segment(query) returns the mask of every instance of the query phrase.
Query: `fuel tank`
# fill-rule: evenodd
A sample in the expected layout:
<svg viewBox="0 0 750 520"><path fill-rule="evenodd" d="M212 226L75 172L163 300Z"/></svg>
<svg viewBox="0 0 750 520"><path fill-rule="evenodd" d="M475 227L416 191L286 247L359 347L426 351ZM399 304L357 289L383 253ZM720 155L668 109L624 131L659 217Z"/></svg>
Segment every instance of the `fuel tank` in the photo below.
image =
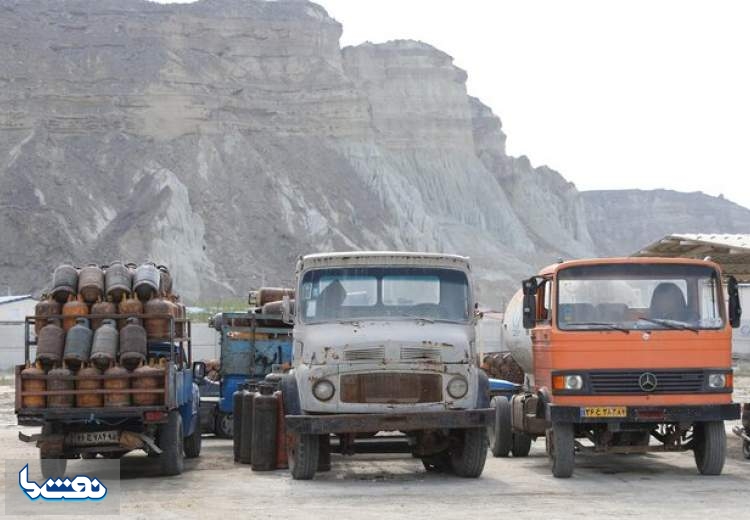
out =
<svg viewBox="0 0 750 520"><path fill-rule="evenodd" d="M523 294L521 290L518 290L511 299L506 309L503 319L503 332L502 336L504 345L504 350L510 351L515 361L519 364L526 374L533 374L533 359L532 346L530 332L523 327Z"/></svg>

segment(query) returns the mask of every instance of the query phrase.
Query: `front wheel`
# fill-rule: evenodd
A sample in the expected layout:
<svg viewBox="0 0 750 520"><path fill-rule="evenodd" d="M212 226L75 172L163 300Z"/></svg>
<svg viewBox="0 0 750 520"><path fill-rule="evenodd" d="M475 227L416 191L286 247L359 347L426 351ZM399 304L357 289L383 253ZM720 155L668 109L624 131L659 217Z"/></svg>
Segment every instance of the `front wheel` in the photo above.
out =
<svg viewBox="0 0 750 520"><path fill-rule="evenodd" d="M531 448L532 442L531 436L525 433L519 432L513 432L512 448L511 450L514 457L524 457L528 456Z"/></svg>
<svg viewBox="0 0 750 520"><path fill-rule="evenodd" d="M552 425L551 434L547 438L552 441L548 451L551 455L552 471L553 476L557 478L568 478L572 476L574 470L575 452L575 442L574 425L570 423L556 423Z"/></svg>
<svg viewBox="0 0 750 520"><path fill-rule="evenodd" d="M45 479L51 479L55 480L59 478L64 479L67 465L67 459L46 458L43 455L40 459L41 470L42 474Z"/></svg>
<svg viewBox="0 0 750 520"><path fill-rule="evenodd" d="M320 439L319 435L303 434L293 434L287 445L288 466L294 480L309 480L313 478L318 468L319 454L320 449L319 446Z"/></svg>
<svg viewBox="0 0 750 520"><path fill-rule="evenodd" d="M181 474L184 467L184 447L183 428L181 416L177 410L174 410L169 413L167 423L159 426L158 439L159 437L159 446L163 452L159 456L162 474L168 476Z"/></svg>
<svg viewBox="0 0 750 520"><path fill-rule="evenodd" d="M745 459L750 459L750 441L744 440L743 439L742 447L743 455Z"/></svg>
<svg viewBox="0 0 750 520"><path fill-rule="evenodd" d="M694 444L693 449L697 468L702 475L718 475L722 472L726 456L726 433L723 421L710 421L710 422L695 423L693 440Z"/></svg>
<svg viewBox="0 0 750 520"><path fill-rule="evenodd" d="M487 455L487 435L484 428L470 428L459 432L459 443L450 450L450 460L452 469L457 476L468 478L477 478L482 474Z"/></svg>
<svg viewBox="0 0 750 520"><path fill-rule="evenodd" d="M234 423L233 414L225 413L218 413L215 419L215 426L214 430L217 437L222 438L228 439L233 437Z"/></svg>
<svg viewBox="0 0 750 520"><path fill-rule="evenodd" d="M510 402L504 396L497 396L492 398L490 405L495 411L493 421L491 426L487 427L487 434L489 438L489 444L491 452L494 457L507 457L511 450L513 437L511 419L511 413Z"/></svg>
<svg viewBox="0 0 750 520"><path fill-rule="evenodd" d="M186 458L196 458L200 456L202 441L199 418L196 415L195 425L193 434L184 439L184 450Z"/></svg>

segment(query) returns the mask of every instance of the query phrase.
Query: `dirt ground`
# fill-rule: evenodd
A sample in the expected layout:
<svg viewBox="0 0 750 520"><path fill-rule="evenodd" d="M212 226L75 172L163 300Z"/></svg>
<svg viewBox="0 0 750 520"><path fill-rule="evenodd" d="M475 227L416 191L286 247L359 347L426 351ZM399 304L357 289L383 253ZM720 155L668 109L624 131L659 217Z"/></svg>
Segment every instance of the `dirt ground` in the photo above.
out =
<svg viewBox="0 0 750 520"><path fill-rule="evenodd" d="M466 480L447 475L426 473L419 460L401 454L385 455L375 454L346 457L333 455L333 469L308 482L293 481L287 471L260 473L233 463L231 441L205 437L201 458L187 461L184 475L177 477L159 478L153 461L135 454L122 459L122 518L225 518L238 513L244 518L393 518L464 518L476 515L498 518L567 518L588 516L701 518L718 513L724 518L746 516L750 483L750 461L743 460L738 437L729 434L729 454L723 476L703 478L697 474L691 453L639 455L578 456L575 477L566 480L554 479L550 474L543 441L536 442L529 457L522 459L488 459L483 476L477 480ZM35 432L35 428L21 428L15 425L11 386L0 386L0 451L4 459L37 458L37 449L18 440L18 431ZM750 376L737 379L737 400L750 398ZM1 472L3 490L7 484Z"/></svg>

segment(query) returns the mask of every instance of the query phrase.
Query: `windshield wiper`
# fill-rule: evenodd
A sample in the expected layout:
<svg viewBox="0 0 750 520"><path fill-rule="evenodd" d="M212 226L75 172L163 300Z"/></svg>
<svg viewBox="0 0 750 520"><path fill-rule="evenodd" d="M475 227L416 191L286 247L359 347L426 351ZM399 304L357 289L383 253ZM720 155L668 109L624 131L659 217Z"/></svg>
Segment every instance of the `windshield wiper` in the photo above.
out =
<svg viewBox="0 0 750 520"><path fill-rule="evenodd" d="M689 330L696 333L699 333L699 329L691 326L688 323L676 320L663 319L640 317L639 320L647 321L656 324L661 325L674 330Z"/></svg>
<svg viewBox="0 0 750 520"><path fill-rule="evenodd" d="M626 328L619 326L615 323L601 322L573 322L571 323L565 323L566 327L571 326L599 326L604 327L609 330L614 330L622 332L630 335L630 330Z"/></svg>

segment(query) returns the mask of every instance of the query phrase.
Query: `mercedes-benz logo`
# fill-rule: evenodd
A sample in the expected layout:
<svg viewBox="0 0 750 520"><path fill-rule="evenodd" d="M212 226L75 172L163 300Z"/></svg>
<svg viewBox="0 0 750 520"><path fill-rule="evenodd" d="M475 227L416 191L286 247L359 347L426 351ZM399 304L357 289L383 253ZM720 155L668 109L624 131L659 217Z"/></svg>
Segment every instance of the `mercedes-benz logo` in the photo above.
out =
<svg viewBox="0 0 750 520"><path fill-rule="evenodd" d="M657 377L652 372L646 372L640 375L639 381L639 385L642 390L646 392L651 392L655 390L658 382Z"/></svg>

